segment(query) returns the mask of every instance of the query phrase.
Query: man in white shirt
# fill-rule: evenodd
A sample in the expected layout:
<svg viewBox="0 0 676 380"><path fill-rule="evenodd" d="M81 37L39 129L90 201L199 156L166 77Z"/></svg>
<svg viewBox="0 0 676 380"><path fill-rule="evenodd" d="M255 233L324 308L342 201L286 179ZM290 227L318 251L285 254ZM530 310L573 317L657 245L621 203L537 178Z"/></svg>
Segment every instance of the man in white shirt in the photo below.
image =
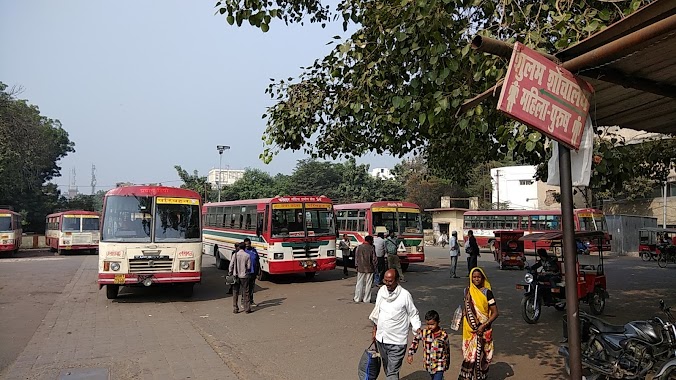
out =
<svg viewBox="0 0 676 380"><path fill-rule="evenodd" d="M457 235L457 231L453 231L449 242L450 252L451 267L450 268L450 278L460 278L456 274L458 256L460 255L460 249Z"/></svg>
<svg viewBox="0 0 676 380"><path fill-rule="evenodd" d="M376 304L369 318L374 323L372 332L372 336L375 341L382 360L386 380L398 380L401 366L406 352L409 324L414 332L419 332L421 325L418 311L413 302L411 294L399 285L399 278L397 270L391 269L385 272L384 279L384 286L379 289L376 300Z"/></svg>
<svg viewBox="0 0 676 380"><path fill-rule="evenodd" d="M374 244L377 260L377 268L376 281L379 285L383 285L384 273L387 268L386 259L385 254L386 256L384 233L380 231L374 239Z"/></svg>

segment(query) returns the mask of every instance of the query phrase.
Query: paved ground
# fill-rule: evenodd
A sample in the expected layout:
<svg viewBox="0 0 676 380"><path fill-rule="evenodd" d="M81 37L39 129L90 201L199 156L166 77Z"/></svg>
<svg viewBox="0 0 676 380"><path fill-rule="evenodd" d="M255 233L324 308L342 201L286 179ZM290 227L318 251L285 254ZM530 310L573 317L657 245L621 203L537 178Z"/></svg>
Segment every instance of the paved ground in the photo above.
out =
<svg viewBox="0 0 676 380"><path fill-rule="evenodd" d="M204 257L204 283L196 288L193 298L186 300L172 294L172 288L143 288L125 289L117 301L109 301L96 285L96 256L69 256L64 258L42 257L0 260L0 335L0 378L56 379L67 368L99 368L110 373L112 379L317 379L340 380L354 378L359 357L370 341L370 324L367 317L374 305L352 303L355 275L343 280L340 270L320 274L312 281L303 276L287 276L258 284L255 297L260 306L251 314L232 314L231 298L226 294L221 271L215 269L212 257ZM523 278L524 271L500 271L485 253L480 262L486 269L496 295L501 315L495 326L496 353L490 374L490 379L563 379L562 362L556 353L561 334L561 312L545 307L540 323L530 326L522 320L520 312L521 293L513 286ZM606 263L610 295L604 317L615 324L656 315L659 297L676 306L672 290L676 277L676 267L661 269L653 262L645 263L636 258L610 258ZM411 291L421 314L432 308L440 312L443 325L447 327L452 313L460 302L467 278L449 279L446 250L428 246L426 264L411 266L404 286ZM452 331L452 368L446 378L455 378L459 367L460 334ZM418 356L414 365L403 364L402 380L426 379Z"/></svg>

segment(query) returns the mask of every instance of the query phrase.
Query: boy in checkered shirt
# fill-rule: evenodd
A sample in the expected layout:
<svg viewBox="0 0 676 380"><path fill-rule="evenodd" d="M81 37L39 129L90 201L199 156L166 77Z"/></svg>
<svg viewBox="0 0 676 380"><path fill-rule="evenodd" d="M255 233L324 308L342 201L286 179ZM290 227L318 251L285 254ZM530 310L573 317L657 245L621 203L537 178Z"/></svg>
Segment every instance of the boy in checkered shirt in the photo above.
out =
<svg viewBox="0 0 676 380"><path fill-rule="evenodd" d="M448 334L439 326L440 318L438 312L431 310L425 314L426 328L419 330L411 344L408 352L407 363L413 364L413 356L416 352L420 341L422 340L424 344L423 358L424 362L424 368L430 375L430 380L443 380L444 372L450 368L450 344Z"/></svg>

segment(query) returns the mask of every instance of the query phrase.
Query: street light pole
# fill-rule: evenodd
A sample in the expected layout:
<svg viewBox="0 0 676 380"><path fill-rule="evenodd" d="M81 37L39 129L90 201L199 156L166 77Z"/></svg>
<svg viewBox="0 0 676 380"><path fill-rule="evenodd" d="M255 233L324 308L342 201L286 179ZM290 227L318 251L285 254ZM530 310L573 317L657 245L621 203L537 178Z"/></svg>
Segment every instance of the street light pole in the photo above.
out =
<svg viewBox="0 0 676 380"><path fill-rule="evenodd" d="M219 168L217 181L218 191L218 202L222 201L221 200L221 188L222 182L221 184L222 172L222 155L224 151L230 149L230 146L224 145L217 145L217 149L219 153Z"/></svg>

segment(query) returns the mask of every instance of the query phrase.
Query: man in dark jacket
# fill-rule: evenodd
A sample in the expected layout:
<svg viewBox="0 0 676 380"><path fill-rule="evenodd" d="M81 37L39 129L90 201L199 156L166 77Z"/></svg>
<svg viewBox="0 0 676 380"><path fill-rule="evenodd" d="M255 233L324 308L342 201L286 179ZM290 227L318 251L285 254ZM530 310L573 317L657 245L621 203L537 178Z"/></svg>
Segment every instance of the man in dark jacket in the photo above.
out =
<svg viewBox="0 0 676 380"><path fill-rule="evenodd" d="M468 255L467 262L468 260L468 278L473 268L476 268L478 265L478 257L480 256L479 247L471 229L468 232L468 240L466 246L466 252Z"/></svg>

